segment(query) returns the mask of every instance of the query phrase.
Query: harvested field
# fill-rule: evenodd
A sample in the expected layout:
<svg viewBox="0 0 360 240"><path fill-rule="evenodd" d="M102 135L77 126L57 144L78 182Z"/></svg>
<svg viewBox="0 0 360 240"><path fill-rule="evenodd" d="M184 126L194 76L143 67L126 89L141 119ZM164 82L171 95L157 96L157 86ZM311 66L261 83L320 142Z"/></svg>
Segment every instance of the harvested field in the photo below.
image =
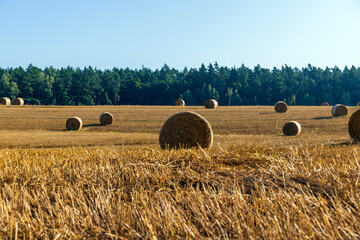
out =
<svg viewBox="0 0 360 240"><path fill-rule="evenodd" d="M83 120L83 129L76 134L82 135L86 132L93 132L94 136L104 133L137 133L137 134L148 133L158 135L162 125L169 117L178 112L183 111L192 111L198 113L209 121L213 130L215 135L282 135L282 125L289 121L298 121L302 127L302 132L305 136L312 135L322 138L322 136L333 135L337 139L347 139L348 135L347 130L347 124L351 114L357 110L357 107L348 107L349 115L336 118L331 115L331 106L327 107L316 106L312 107L293 106L284 114L279 115L274 111L272 106L259 106L219 107L213 111L209 111L201 106L196 107L186 106L180 110L175 106L85 106L78 107L62 106L29 106L25 105L20 108L13 106L0 106L0 118L3 120L0 126L0 131L12 131L21 133L38 131L56 134L65 130L64 122L70 117L77 116ZM106 126L102 126L99 122L99 112L111 112L115 119L112 125ZM2 133L3 140L0 144L0 146L5 146L6 139L12 137ZM66 143L61 143L60 146L66 146ZM87 141L82 143L86 145Z"/></svg>
<svg viewBox="0 0 360 240"><path fill-rule="evenodd" d="M273 111L273 106L257 107L219 107L210 112L202 107L185 107L180 111L192 111L200 114L210 122L214 133L214 144L210 150L198 149L162 150L158 142L160 129L167 118L181 110L176 107L122 106L67 107L41 106L25 106L18 108L11 106L1 107L0 116L3 120L0 131L2 137L0 155L0 238L89 239L105 238L112 239L169 239L184 238L203 239L207 238L242 239L305 239L359 239L360 206L359 175L360 145L351 142L347 131L349 118L358 107L350 107L348 116L334 118L331 114L331 107L309 107L293 106L285 113L280 115ZM302 126L301 135L294 137L283 137L282 126L289 121L298 121ZM79 116L85 125L79 132L66 131L64 124L68 116ZM99 123L99 112L112 112L115 120L112 125L102 127Z"/></svg>

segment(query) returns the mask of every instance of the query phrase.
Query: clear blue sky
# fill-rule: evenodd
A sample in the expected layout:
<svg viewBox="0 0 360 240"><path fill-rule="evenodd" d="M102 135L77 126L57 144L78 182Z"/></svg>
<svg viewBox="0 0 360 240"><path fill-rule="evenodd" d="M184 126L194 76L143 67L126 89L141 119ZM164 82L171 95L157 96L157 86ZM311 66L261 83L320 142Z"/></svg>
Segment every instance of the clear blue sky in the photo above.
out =
<svg viewBox="0 0 360 240"><path fill-rule="evenodd" d="M216 61L222 66L239 66L243 64L251 68L258 64L268 68L279 67L285 64L300 68L310 64L323 68L327 66L332 67L336 65L341 68L353 65L360 68L360 0L225 0L221 1L203 0L97 0L0 0L0 67L4 68L21 66L26 67L30 64L43 68L51 65L57 68L69 66L78 67L92 66L101 69L110 69L114 67L135 69L143 66L154 69L162 67L164 63L181 70L186 66L198 68L203 63L207 65Z"/></svg>

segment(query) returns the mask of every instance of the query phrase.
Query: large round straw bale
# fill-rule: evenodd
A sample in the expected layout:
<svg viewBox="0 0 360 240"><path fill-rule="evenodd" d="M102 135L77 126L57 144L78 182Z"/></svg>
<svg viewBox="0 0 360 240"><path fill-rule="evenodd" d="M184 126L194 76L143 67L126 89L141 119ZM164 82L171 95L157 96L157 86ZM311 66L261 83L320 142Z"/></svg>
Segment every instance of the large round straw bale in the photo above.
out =
<svg viewBox="0 0 360 240"><path fill-rule="evenodd" d="M68 130L72 130L76 131L81 129L83 124L82 120L78 117L73 117L68 119L67 118L66 125L66 129Z"/></svg>
<svg viewBox="0 0 360 240"><path fill-rule="evenodd" d="M287 122L283 127L283 132L285 136L295 136L299 134L300 134L301 130L301 126L298 122L294 121L289 121L291 122Z"/></svg>
<svg viewBox="0 0 360 240"><path fill-rule="evenodd" d="M112 124L113 120L114 119L112 114L108 112L103 112L100 116L100 123L103 125L108 125Z"/></svg>
<svg viewBox="0 0 360 240"><path fill-rule="evenodd" d="M284 113L286 112L288 107L286 103L282 101L278 101L275 105L274 107L276 112L280 113Z"/></svg>
<svg viewBox="0 0 360 240"><path fill-rule="evenodd" d="M217 100L213 99L208 99L205 103L205 108L209 108L214 109L218 107L218 103Z"/></svg>
<svg viewBox="0 0 360 240"><path fill-rule="evenodd" d="M336 117L341 116L346 116L348 114L348 110L347 107L341 104L337 104L333 106L332 111L332 115Z"/></svg>
<svg viewBox="0 0 360 240"><path fill-rule="evenodd" d="M176 149L181 147L186 148L197 147L199 146L203 148L211 148L213 141L213 134L212 129L208 121L203 117L196 113L192 112L180 112L168 118L162 127L160 133L159 138L159 142L162 149L168 149L174 148Z"/></svg>
<svg viewBox="0 0 360 240"><path fill-rule="evenodd" d="M11 103L10 99L7 97L3 97L1 98L0 99L0 105L10 105Z"/></svg>
<svg viewBox="0 0 360 240"><path fill-rule="evenodd" d="M323 106L329 106L331 105L327 102L324 102L320 105Z"/></svg>
<svg viewBox="0 0 360 240"><path fill-rule="evenodd" d="M352 139L353 139L358 142L360 142L360 110L357 110L352 114L348 123L348 131Z"/></svg>
<svg viewBox="0 0 360 240"><path fill-rule="evenodd" d="M185 101L182 99L177 99L175 103L176 106L185 106Z"/></svg>
<svg viewBox="0 0 360 240"><path fill-rule="evenodd" d="M21 98L15 98L13 101L13 105L24 105L24 100Z"/></svg>

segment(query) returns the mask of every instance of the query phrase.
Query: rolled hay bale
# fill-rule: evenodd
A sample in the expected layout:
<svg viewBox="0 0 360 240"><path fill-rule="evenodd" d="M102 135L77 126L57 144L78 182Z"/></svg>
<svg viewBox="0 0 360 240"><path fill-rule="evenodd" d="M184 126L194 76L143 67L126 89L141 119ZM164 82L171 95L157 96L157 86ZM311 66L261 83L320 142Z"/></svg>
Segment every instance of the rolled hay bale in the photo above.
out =
<svg viewBox="0 0 360 240"><path fill-rule="evenodd" d="M185 101L182 99L177 99L175 103L176 106L185 106Z"/></svg>
<svg viewBox="0 0 360 240"><path fill-rule="evenodd" d="M205 104L205 108L214 109L218 107L218 103L217 100L213 99L209 99L205 102L204 106Z"/></svg>
<svg viewBox="0 0 360 240"><path fill-rule="evenodd" d="M296 136L300 134L301 130L301 125L296 121L289 121L291 122L287 122L283 127L283 134L286 136Z"/></svg>
<svg viewBox="0 0 360 240"><path fill-rule="evenodd" d="M163 149L169 149L173 148L177 149L181 147L186 148L196 147L207 148L211 148L213 141L213 132L211 127L209 123L205 118L198 114L193 112L182 112L175 114L166 120L160 131L159 138L160 147Z"/></svg>
<svg viewBox="0 0 360 240"><path fill-rule="evenodd" d="M282 101L278 101L275 105L274 107L276 112L281 113L285 113L287 111L288 107L286 103Z"/></svg>
<svg viewBox="0 0 360 240"><path fill-rule="evenodd" d="M100 123L103 125L111 125L113 123L113 119L114 119L112 114L108 112L103 112L100 116Z"/></svg>
<svg viewBox="0 0 360 240"><path fill-rule="evenodd" d="M341 116L346 116L348 114L348 110L347 107L341 104L337 104L333 106L332 111L332 115L336 117Z"/></svg>
<svg viewBox="0 0 360 240"><path fill-rule="evenodd" d="M329 106L331 105L327 102L324 102L320 105L323 106Z"/></svg>
<svg viewBox="0 0 360 240"><path fill-rule="evenodd" d="M15 98L13 101L13 105L21 105L19 106L24 105L24 100L21 98Z"/></svg>
<svg viewBox="0 0 360 240"><path fill-rule="evenodd" d="M3 97L1 98L0 99L0 105L10 105L11 103L10 99L7 97Z"/></svg>
<svg viewBox="0 0 360 240"><path fill-rule="evenodd" d="M83 125L83 124L82 120L78 117L74 117L67 119L66 124L66 128L67 130L71 130L76 131L81 129Z"/></svg>
<svg viewBox="0 0 360 240"><path fill-rule="evenodd" d="M360 142L360 110L357 110L352 114L348 123L348 131L352 139L357 142Z"/></svg>

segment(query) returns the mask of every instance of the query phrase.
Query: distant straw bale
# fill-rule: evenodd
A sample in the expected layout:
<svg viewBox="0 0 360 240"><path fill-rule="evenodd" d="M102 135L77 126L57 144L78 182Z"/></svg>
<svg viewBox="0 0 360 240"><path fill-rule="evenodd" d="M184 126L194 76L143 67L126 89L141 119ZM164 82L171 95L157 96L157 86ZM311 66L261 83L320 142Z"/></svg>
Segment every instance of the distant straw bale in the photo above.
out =
<svg viewBox="0 0 360 240"><path fill-rule="evenodd" d="M83 124L82 120L78 117L73 117L68 119L67 118L66 125L66 129L68 130L72 130L76 131L81 129Z"/></svg>
<svg viewBox="0 0 360 240"><path fill-rule="evenodd" d="M10 105L11 103L10 99L7 97L3 97L1 98L0 99L0 105Z"/></svg>
<svg viewBox="0 0 360 240"><path fill-rule="evenodd" d="M15 98L13 101L13 105L21 105L19 106L24 105L24 100L21 98Z"/></svg>
<svg viewBox="0 0 360 240"><path fill-rule="evenodd" d="M100 123L103 125L111 125L113 123L113 119L114 119L112 114L108 112L103 112L100 116Z"/></svg>
<svg viewBox="0 0 360 240"><path fill-rule="evenodd" d="M159 138L159 142L162 149L181 148L181 147L186 148L196 147L207 148L211 148L213 141L213 132L211 127L208 121L203 117L196 113L192 112L180 112L168 118L162 127L160 133Z"/></svg>
<svg viewBox="0 0 360 240"><path fill-rule="evenodd" d="M329 106L331 105L327 102L324 102L320 105L323 106Z"/></svg>
<svg viewBox="0 0 360 240"><path fill-rule="evenodd" d="M207 108L214 109L218 107L218 103L217 100L213 99L208 99L205 103L205 108Z"/></svg>
<svg viewBox="0 0 360 240"><path fill-rule="evenodd" d="M333 106L332 111L332 115L336 117L341 116L346 116L348 114L348 110L347 107L341 104L337 104Z"/></svg>
<svg viewBox="0 0 360 240"><path fill-rule="evenodd" d="M301 126L298 122L294 121L289 121L291 122L287 122L283 127L283 132L285 136L295 136L300 134L301 130Z"/></svg>
<svg viewBox="0 0 360 240"><path fill-rule="evenodd" d="M287 111L288 107L286 103L282 101L278 101L275 105L274 107L276 112L281 113L285 113Z"/></svg>
<svg viewBox="0 0 360 240"><path fill-rule="evenodd" d="M175 103L176 106L185 106L185 101L182 99L177 99Z"/></svg>
<svg viewBox="0 0 360 240"><path fill-rule="evenodd" d="M352 139L356 141L356 142L360 142L360 110L357 110L352 114L348 123L348 131Z"/></svg>

